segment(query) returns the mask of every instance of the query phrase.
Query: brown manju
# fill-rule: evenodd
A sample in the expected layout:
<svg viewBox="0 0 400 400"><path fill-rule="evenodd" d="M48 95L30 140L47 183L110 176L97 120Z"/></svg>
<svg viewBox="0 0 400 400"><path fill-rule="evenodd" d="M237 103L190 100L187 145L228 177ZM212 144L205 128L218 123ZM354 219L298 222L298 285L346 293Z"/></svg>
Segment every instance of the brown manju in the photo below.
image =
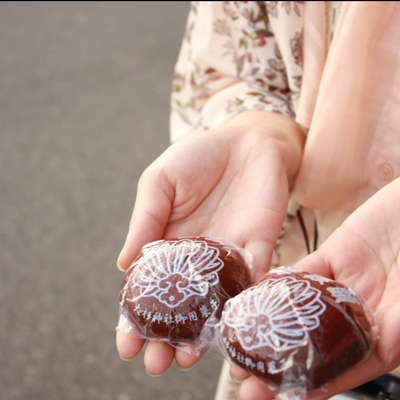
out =
<svg viewBox="0 0 400 400"><path fill-rule="evenodd" d="M126 273L121 287L119 299L121 308L121 314L133 324L135 333L141 337L156 340L166 340L173 344L178 343L192 342L199 336L206 321L212 316L217 316L221 314L224 303L244 290L251 283L243 249L222 239L197 237L186 237L153 242L143 247L140 254Z"/></svg>
<svg viewBox="0 0 400 400"><path fill-rule="evenodd" d="M268 273L258 282L225 304L220 326L220 331L223 345L230 360L252 374L262 378L276 388L284 387L289 388L304 388L309 391L315 390L365 359L370 352L374 340L375 330L362 300L352 289L330 279L297 270L281 267Z"/></svg>

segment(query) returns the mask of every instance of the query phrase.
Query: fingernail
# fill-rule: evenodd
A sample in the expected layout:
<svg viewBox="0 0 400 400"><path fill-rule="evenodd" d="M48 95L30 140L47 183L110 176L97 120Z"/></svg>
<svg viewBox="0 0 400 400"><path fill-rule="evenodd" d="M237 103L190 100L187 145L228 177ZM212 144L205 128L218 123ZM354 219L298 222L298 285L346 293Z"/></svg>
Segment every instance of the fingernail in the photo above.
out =
<svg viewBox="0 0 400 400"><path fill-rule="evenodd" d="M231 371L230 373L230 377L232 381L236 383L240 383L244 381L239 379L238 379L232 375Z"/></svg>
<svg viewBox="0 0 400 400"><path fill-rule="evenodd" d="M117 260L116 264L118 268L120 271L124 272L124 271L120 263L121 255L122 254L120 254Z"/></svg>
<svg viewBox="0 0 400 400"><path fill-rule="evenodd" d="M146 372L149 376L154 377L158 377L162 375L163 373L157 375L153 374L152 374L148 371L146 367L145 368Z"/></svg>
<svg viewBox="0 0 400 400"><path fill-rule="evenodd" d="M184 372L191 370L193 367L194 366L190 367L181 367L180 365L176 364L179 369Z"/></svg>
<svg viewBox="0 0 400 400"><path fill-rule="evenodd" d="M135 357L129 358L123 358L120 354L119 356L121 360L126 362L130 361Z"/></svg>
<svg viewBox="0 0 400 400"><path fill-rule="evenodd" d="M400 351L400 344L399 344L393 348L390 352L389 359L388 363L385 365L390 365L395 357L397 357Z"/></svg>

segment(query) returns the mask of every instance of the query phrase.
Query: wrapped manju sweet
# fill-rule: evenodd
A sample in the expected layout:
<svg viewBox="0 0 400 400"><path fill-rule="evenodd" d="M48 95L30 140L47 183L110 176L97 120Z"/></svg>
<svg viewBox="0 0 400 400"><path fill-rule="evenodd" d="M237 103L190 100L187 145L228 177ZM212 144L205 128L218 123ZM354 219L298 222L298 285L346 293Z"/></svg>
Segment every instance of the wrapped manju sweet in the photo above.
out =
<svg viewBox="0 0 400 400"><path fill-rule="evenodd" d="M186 237L173 239L162 240L145 245L132 265L126 272L120 291L119 299L120 305L120 320L118 329L134 336L154 340L162 340L174 344L194 342L199 336L208 319L220 316L225 302L240 293L250 284L249 267L251 256L241 247L223 239L199 237Z"/></svg>
<svg viewBox="0 0 400 400"><path fill-rule="evenodd" d="M330 279L291 268L280 267L269 272L259 281L225 304L218 331L220 344L227 358L232 362L268 383L272 389L278 392L291 391L300 393L315 390L367 358L370 353L376 338L376 327L373 316L363 300L352 289Z"/></svg>

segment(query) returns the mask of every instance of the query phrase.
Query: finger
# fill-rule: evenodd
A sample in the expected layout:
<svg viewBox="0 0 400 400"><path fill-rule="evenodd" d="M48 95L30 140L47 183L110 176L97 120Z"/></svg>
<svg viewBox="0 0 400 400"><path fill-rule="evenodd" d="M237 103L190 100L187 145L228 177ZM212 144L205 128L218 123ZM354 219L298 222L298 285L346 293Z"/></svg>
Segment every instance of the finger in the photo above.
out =
<svg viewBox="0 0 400 400"><path fill-rule="evenodd" d="M390 371L390 374L395 376L399 378L400 378L400 357L398 357L398 360L396 368L394 368L394 369Z"/></svg>
<svg viewBox="0 0 400 400"><path fill-rule="evenodd" d="M381 318L380 323L380 337L378 343L377 349L379 354L381 358L385 364L391 364L394 360L400 356L400 303L398 303L389 310L385 312Z"/></svg>
<svg viewBox="0 0 400 400"><path fill-rule="evenodd" d="M315 274L320 275L332 279L333 275L331 271L330 265L321 255L321 250L319 249L304 258L295 264L293 268L306 271Z"/></svg>
<svg viewBox="0 0 400 400"><path fill-rule="evenodd" d="M128 335L121 331L118 331L116 335L116 342L117 350L121 358L126 361L133 359L141 350L146 340L132 337Z"/></svg>
<svg viewBox="0 0 400 400"><path fill-rule="evenodd" d="M187 352L191 350L186 347L183 349L177 348L175 351L175 359L178 367L182 370L188 370L190 369L200 360L201 356L197 356L189 352Z"/></svg>
<svg viewBox="0 0 400 400"><path fill-rule="evenodd" d="M145 352L144 359L144 363L147 371L149 375L154 376L158 376L163 374L170 366L174 358L175 353L175 349L171 346L165 342L157 341L148 341Z"/></svg>
<svg viewBox="0 0 400 400"><path fill-rule="evenodd" d="M240 396L240 400L272 400L274 397L271 392L267 389L266 384L262 382L254 376L253 376L241 383L240 393L239 391Z"/></svg>
<svg viewBox="0 0 400 400"><path fill-rule="evenodd" d="M250 374L246 371L239 367L233 364L230 366L230 370L231 376L240 381L241 381L250 377Z"/></svg>
<svg viewBox="0 0 400 400"><path fill-rule="evenodd" d="M272 256L273 249L274 247L272 241L263 241L259 241L250 243L245 246L245 249L248 250L253 257L253 262L251 270L251 281L255 282L262 278L264 274L268 272Z"/></svg>
<svg viewBox="0 0 400 400"><path fill-rule="evenodd" d="M139 181L136 200L127 237L124 245L118 258L117 265L120 270L124 270L128 269L144 245L150 242L161 239L170 215L174 192L168 182L168 180L164 173L150 166L143 174Z"/></svg>
<svg viewBox="0 0 400 400"><path fill-rule="evenodd" d="M371 356L361 363L340 375L335 378L320 388L310 393L307 399L313 400L320 399L328 399L337 394L350 390L387 373L394 367L392 366L385 366L380 359L377 352L373 352Z"/></svg>

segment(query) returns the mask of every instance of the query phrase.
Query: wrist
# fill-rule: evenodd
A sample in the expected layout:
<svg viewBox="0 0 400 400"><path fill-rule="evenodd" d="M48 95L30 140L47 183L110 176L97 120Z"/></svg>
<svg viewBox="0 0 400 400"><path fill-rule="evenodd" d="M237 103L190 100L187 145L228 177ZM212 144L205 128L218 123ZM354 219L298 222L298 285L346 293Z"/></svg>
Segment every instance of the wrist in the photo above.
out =
<svg viewBox="0 0 400 400"><path fill-rule="evenodd" d="M240 113L224 121L219 127L228 127L238 129L242 132L260 134L265 135L274 147L279 153L286 171L289 183L294 180L300 167L305 140L305 136L301 128L297 122L290 118L279 113L260 110L253 110Z"/></svg>

